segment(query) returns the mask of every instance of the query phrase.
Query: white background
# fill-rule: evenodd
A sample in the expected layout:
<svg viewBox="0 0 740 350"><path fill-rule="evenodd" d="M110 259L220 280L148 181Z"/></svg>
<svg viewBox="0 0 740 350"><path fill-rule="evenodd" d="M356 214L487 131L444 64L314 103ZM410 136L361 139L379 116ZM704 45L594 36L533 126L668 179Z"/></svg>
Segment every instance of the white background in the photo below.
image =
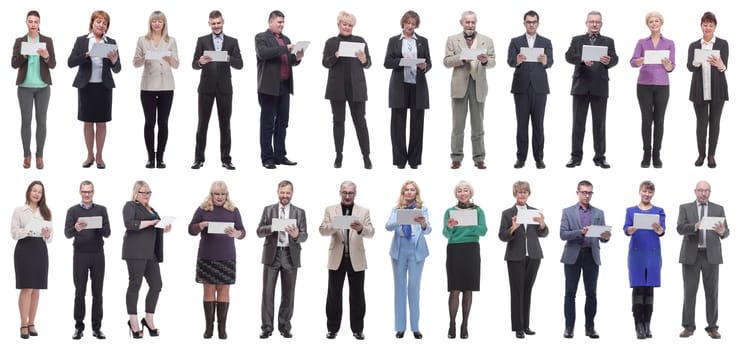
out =
<svg viewBox="0 0 740 350"><path fill-rule="evenodd" d="M724 241L725 263L721 268L719 330L725 338L714 342L700 330L705 326L703 294L699 292L696 313L698 332L692 339L681 339L682 278L678 256L681 238L675 231L678 205L693 200L693 185L701 178L713 184L712 200L724 205L731 228L738 209L730 168L738 143L733 137L738 127L734 102L726 103L717 157L718 169L695 168L695 117L687 92L691 74L685 69L688 44L700 38L700 16L708 9L718 14L717 36L734 43L737 30L724 10L730 3L712 0L701 4L630 0L588 5L574 0L505 2L471 1L446 5L423 1L317 2L286 0L277 5L286 15L285 33L294 41L311 40L303 62L294 69L295 85L287 142L288 156L300 165L269 170L260 167L255 62L253 36L267 28L267 16L277 6L230 1L218 2L225 19L224 33L239 39L245 64L241 71L233 71L232 157L237 171L227 171L218 166L218 122L212 121L204 169L189 170L193 158L199 72L190 68L196 38L209 32L207 21L211 5L166 0L155 3L141 1L109 2L77 1L73 4L41 0L32 6L41 12L41 31L54 39L58 65L54 70L45 155L45 170L23 169L14 71L9 64L0 72L6 112L0 142L3 150L7 200L0 204L7 228L14 207L22 205L27 184L36 179L45 182L56 234L50 246L49 289L42 292L36 325L42 336L22 342L18 337L17 292L14 288L13 240L0 240L4 261L0 276L4 283L0 337L12 339L9 344L40 349L58 345L90 348L102 345L87 332L82 341L73 342L72 241L63 237L65 209L78 202L78 182L87 178L96 184L95 202L108 206L113 232L106 242L107 258L103 330L107 333L106 347L218 346L228 348L317 346L322 347L433 346L436 340L444 347L497 345L501 347L576 347L664 346L729 348L740 322L734 298L740 287L732 276L737 269L735 238ZM337 341L325 340L326 252L329 240L317 234L324 208L339 201L338 186L346 178L358 183L356 203L370 208L377 236L365 242L370 266L366 274L367 311L364 342L354 341L349 330L348 309ZM214 180L225 180L248 228L248 237L238 243L238 279L232 290L228 341L203 341L202 288L193 281L198 239L188 235L185 227ZM295 182L294 203L307 211L309 231L298 279L293 339L260 340L261 242L254 234L263 206L277 202L276 184L284 178ZM140 178L149 182L153 191L152 204L161 214L179 218L165 242L165 262L161 264L164 286L155 316L163 336L128 344L124 296L127 283L126 265L119 258L123 229L120 210L130 196L132 183ZM473 168L467 139L462 169L449 170L450 105L449 86L451 71L442 65L446 37L460 32L459 13L470 8L478 13L478 31L494 38L497 66L488 70L489 90L486 114L487 171ZM387 100L389 72L382 65L388 38L400 34L399 18L410 8L422 16L418 33L430 39L433 69L428 74L432 107L426 114L424 162L417 171L392 167ZM570 152L572 66L563 59L572 36L585 33L586 12L596 9L603 13L603 34L614 38L620 61L611 71L611 94L607 116L607 157L613 168L605 171L592 165L590 118L584 145L584 165L575 169L564 168ZM593 204L606 212L607 223L615 227L613 239L603 246L596 325L603 339L595 342L583 336L583 291L579 289L576 339L562 339L564 279L559 259L563 244L558 235L561 209L576 203L576 183L583 178L595 183ZM349 115L347 122L344 169L333 169L332 120L328 101L323 99L327 71L320 63L324 40L337 34L336 15L341 9L353 12L359 18L353 34L366 38L374 65L366 71L369 98L367 112L374 169L365 171ZM65 64L76 37L87 33L90 12L104 8L111 16L109 35L119 43L123 69L115 78L113 110L104 157L108 169L81 169L85 154L81 123L76 120L77 91L71 85L76 71ZM545 121L547 170L536 170L530 156L526 168L515 171L515 121L513 99L509 91L513 69L505 64L509 39L523 34L523 14L533 8L541 15L540 33L552 40L555 58L549 76L551 89ZM424 340L393 338L393 281L388 251L391 236L383 227L405 179L417 180L431 217L430 251L422 281L421 324ZM482 240L482 290L475 294L470 320L470 340L446 340L448 319L445 265L445 240L441 235L443 210L455 204L453 186L463 178L475 185L475 200L487 213L489 232ZM142 135L143 119L139 99L140 70L132 66L136 38L146 33L149 13L160 9L168 15L170 34L178 40L180 56L165 170L145 170L146 154ZM525 179L533 185L530 204L543 210L552 233L542 241L545 256L534 289L531 326L538 334L521 342L510 332L508 280L503 256L505 245L497 239L501 211L512 206L511 183ZM638 184L647 178L656 182L655 204L666 209L668 228L663 241L663 287L656 289L653 340L635 341L626 263L628 239L620 232L626 207L638 203ZM664 169L641 169L640 115L634 89L638 71L628 65L636 41L649 35L643 16L656 8L665 16L664 34L676 42L676 70L670 74L672 92L668 108L663 149ZM24 34L27 5L10 1L1 15L0 27L9 59L14 38ZM729 61L727 74L732 95L736 72ZM139 300L143 314L144 285Z"/></svg>

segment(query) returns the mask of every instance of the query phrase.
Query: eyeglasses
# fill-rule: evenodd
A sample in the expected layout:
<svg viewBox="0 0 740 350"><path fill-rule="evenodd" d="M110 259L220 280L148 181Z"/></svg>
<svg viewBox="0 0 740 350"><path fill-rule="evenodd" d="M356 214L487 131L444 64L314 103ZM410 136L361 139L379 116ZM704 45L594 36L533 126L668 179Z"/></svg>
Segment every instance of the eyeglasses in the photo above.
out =
<svg viewBox="0 0 740 350"><path fill-rule="evenodd" d="M528 195L531 193L528 191L517 191L516 194L519 195Z"/></svg>
<svg viewBox="0 0 740 350"><path fill-rule="evenodd" d="M538 23L538 21L525 21L524 23L527 25L537 25Z"/></svg>
<svg viewBox="0 0 740 350"><path fill-rule="evenodd" d="M138 193L144 196L148 196L152 194L152 191L138 191Z"/></svg>
<svg viewBox="0 0 740 350"><path fill-rule="evenodd" d="M226 196L229 194L227 193L215 193L215 192L211 194L214 196Z"/></svg>
<svg viewBox="0 0 740 350"><path fill-rule="evenodd" d="M592 191L578 191L579 194L586 196L593 196L594 192Z"/></svg>
<svg viewBox="0 0 740 350"><path fill-rule="evenodd" d="M587 21L588 24L593 25L601 25L602 23L602 21Z"/></svg>
<svg viewBox="0 0 740 350"><path fill-rule="evenodd" d="M79 192L83 195L90 195L94 193L94 191L81 191Z"/></svg>
<svg viewBox="0 0 740 350"><path fill-rule="evenodd" d="M357 193L350 191L342 191L339 193L343 196L353 196Z"/></svg>
<svg viewBox="0 0 740 350"><path fill-rule="evenodd" d="M710 193L711 191L711 189L695 189L696 192L703 193Z"/></svg>

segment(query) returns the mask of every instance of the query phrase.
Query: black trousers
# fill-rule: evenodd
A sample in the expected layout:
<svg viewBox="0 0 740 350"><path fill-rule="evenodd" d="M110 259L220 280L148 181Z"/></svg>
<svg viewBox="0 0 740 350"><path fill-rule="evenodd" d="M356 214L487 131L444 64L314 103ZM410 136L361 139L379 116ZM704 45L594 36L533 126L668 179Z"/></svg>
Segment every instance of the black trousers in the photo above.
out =
<svg viewBox="0 0 740 350"><path fill-rule="evenodd" d="M199 93L198 98L198 121L196 137L195 161L204 162L208 128L214 101L216 102L220 133L220 150L222 162L231 162L230 150L231 148L231 137L230 122L232 111L232 94L216 94L214 95Z"/></svg>
<svg viewBox="0 0 740 350"><path fill-rule="evenodd" d="M349 105L354 126L361 151L364 157L369 155L370 151L368 130L365 117L366 105L365 101L338 101L330 100L333 117L333 131L335 150L336 153L342 153L343 149L345 130L345 119L346 111L345 102Z"/></svg>
<svg viewBox="0 0 740 350"><path fill-rule="evenodd" d="M158 299L162 286L162 282L159 264L156 259L126 259L129 277L129 281L126 293L126 301L127 313L130 315L137 315L138 297L143 278L145 278L149 287L145 301L145 313L154 313Z"/></svg>
<svg viewBox="0 0 740 350"><path fill-rule="evenodd" d="M533 87L530 85L525 93L518 93L514 95L517 123L517 134L516 138L517 150L517 160L527 160L529 137L529 122L531 117L532 131L532 146L533 156L536 161L543 161L544 137L544 117L547 98L547 94L539 94L535 92Z"/></svg>
<svg viewBox="0 0 740 350"><path fill-rule="evenodd" d="M338 332L341 326L344 282L346 276L349 283L349 290L350 326L353 333L362 333L364 328L364 319L366 308L364 289L364 285L365 271L354 271L349 257L343 257L338 270L328 270L328 288L326 304L327 328L328 332Z"/></svg>
<svg viewBox="0 0 740 350"><path fill-rule="evenodd" d="M91 321L93 330L100 330L103 316L103 285L105 270L105 256L103 252L97 253L81 253L75 252L73 256L73 280L75 288L74 310L75 328L81 330L85 328L84 322L86 311L86 305L85 301L88 278L88 274L91 281L92 309Z"/></svg>
<svg viewBox="0 0 740 350"><path fill-rule="evenodd" d="M532 290L537 274L540 265L541 259L532 259L526 256L525 259L518 261L507 261L510 288L511 308L511 331L522 331L529 327L531 299Z"/></svg>
<svg viewBox="0 0 740 350"><path fill-rule="evenodd" d="M593 161L600 161L605 159L606 141L605 125L607 104L608 97L604 96L580 95L573 95L573 114L572 137L572 147L571 158L583 159L583 143L588 110L590 105L592 117L593 141L595 155Z"/></svg>
<svg viewBox="0 0 740 350"><path fill-rule="evenodd" d="M642 125L641 129L642 133L643 149L644 152L658 152L661 150L664 128L664 119L669 96L669 86L651 85L645 85L637 84L637 95L642 117Z"/></svg>
<svg viewBox="0 0 740 350"><path fill-rule="evenodd" d="M696 129L696 136L699 155L707 155L707 130L709 135L709 144L708 155L714 157L718 141L718 137L720 132L720 120L725 100L710 100L697 103L693 103L697 120Z"/></svg>
<svg viewBox="0 0 740 350"><path fill-rule="evenodd" d="M140 97L145 118L144 131L144 136L146 148L149 156L152 157L155 152L162 154L165 150L168 137L168 121L173 101L174 91L171 90L167 91L141 91ZM158 128L156 149L155 142L154 130L156 125Z"/></svg>
<svg viewBox="0 0 740 350"><path fill-rule="evenodd" d="M412 166L417 166L421 163L423 144L424 122L425 110L416 107L416 84L403 83L403 88L405 91L403 95L407 97L404 108L392 108L391 113L390 132L392 147L393 164L399 166L403 166L407 163ZM406 139L406 134L407 108L410 112L409 142L407 148Z"/></svg>
<svg viewBox="0 0 740 350"><path fill-rule="evenodd" d="M269 161L278 162L285 161L287 152L285 142L289 120L290 104L290 99L289 84L287 80L280 83L279 94L276 96L262 93L258 93L258 100L261 108L260 121L260 137L261 159L263 163Z"/></svg>

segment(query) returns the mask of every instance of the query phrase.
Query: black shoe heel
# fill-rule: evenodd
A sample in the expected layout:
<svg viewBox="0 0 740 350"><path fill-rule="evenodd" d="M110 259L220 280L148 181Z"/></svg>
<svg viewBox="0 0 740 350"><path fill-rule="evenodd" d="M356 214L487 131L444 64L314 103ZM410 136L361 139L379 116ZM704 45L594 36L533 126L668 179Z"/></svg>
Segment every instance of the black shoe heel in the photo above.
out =
<svg viewBox="0 0 740 350"><path fill-rule="evenodd" d="M150 336L153 337L159 336L159 330L157 329L151 329L148 324L145 318L142 318L141 322L142 328L146 328L147 329Z"/></svg>
<svg viewBox="0 0 740 350"><path fill-rule="evenodd" d="M126 322L130 332L129 334L135 339L138 339L143 338L143 330L135 331L134 331L130 320Z"/></svg>

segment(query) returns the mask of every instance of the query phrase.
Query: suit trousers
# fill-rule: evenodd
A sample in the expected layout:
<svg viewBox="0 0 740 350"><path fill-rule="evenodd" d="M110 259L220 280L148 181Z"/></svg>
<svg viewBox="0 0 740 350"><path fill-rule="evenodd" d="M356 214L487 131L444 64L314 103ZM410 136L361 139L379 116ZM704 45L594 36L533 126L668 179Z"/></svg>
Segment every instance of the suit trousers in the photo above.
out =
<svg viewBox="0 0 740 350"><path fill-rule="evenodd" d="M419 332L420 300L420 291L421 277L425 260L417 261L414 243L410 240L402 238L399 259L392 259L392 264L394 281L395 330L403 333L406 329L406 316L407 304L409 309L411 332Z"/></svg>
<svg viewBox="0 0 740 350"><path fill-rule="evenodd" d="M205 152L209 123L214 102L216 102L220 133L220 150L221 162L231 162L230 150L231 148L231 135L230 122L232 111L232 94L210 94L198 93L198 121L196 137L195 161L205 162Z"/></svg>
<svg viewBox="0 0 740 350"><path fill-rule="evenodd" d="M337 270L328 270L328 288L326 304L327 328L328 332L338 332L340 328L342 318L343 290L345 275L349 283L349 290L350 326L353 333L362 333L364 328L364 318L366 310L364 287L365 271L354 271L349 257L344 257L341 262Z"/></svg>
<svg viewBox="0 0 740 350"><path fill-rule="evenodd" d="M144 131L144 136L146 148L149 156L153 158L154 153L164 153L168 137L168 121L173 101L174 94L174 90L164 91L146 91L142 90L140 93L140 98L145 118ZM157 127L157 147L155 148L155 139L154 134L155 124Z"/></svg>
<svg viewBox="0 0 740 350"><path fill-rule="evenodd" d="M526 256L525 259L518 261L507 261L510 290L511 306L511 331L522 331L527 328L529 328L531 299L532 290L537 274L540 265L541 259L532 259Z"/></svg>
<svg viewBox="0 0 740 350"><path fill-rule="evenodd" d="M469 81L466 95L462 98L452 98L452 116L451 155L451 159L459 161L463 159L464 151L464 134L468 109L470 110L471 137L473 157L473 161L481 161L485 160L484 130L484 103L478 101L476 94L476 84L472 77Z"/></svg>
<svg viewBox="0 0 740 350"><path fill-rule="evenodd" d="M267 332L273 332L274 312L274 302L276 285L279 274L281 283L281 300L278 313L278 330L288 332L292 328L291 323L294 307L295 288L297 276L297 269L293 264L291 259L289 250L278 248L275 257L271 265L263 264L263 287L261 313L262 321L262 331Z"/></svg>
<svg viewBox="0 0 740 350"><path fill-rule="evenodd" d="M664 119L669 98L669 85L645 85L637 84L637 95L642 117L642 125L641 129L642 133L643 149L644 152L658 152L661 150L664 128Z"/></svg>
<svg viewBox="0 0 740 350"><path fill-rule="evenodd" d="M260 137L261 159L263 163L269 161L278 163L286 159L286 150L285 141L289 121L290 103L289 80L280 82L279 95L275 96L258 92L258 98L261 109L260 120Z"/></svg>
<svg viewBox="0 0 740 350"><path fill-rule="evenodd" d="M574 264L564 264L565 278L565 293L564 310L566 327L572 329L574 326L576 317L575 308L575 300L581 273L583 273L583 282L586 296L585 311L585 329L594 329L594 320L597 308L597 298L596 293L599 267L593 259L591 248L582 248L577 260Z"/></svg>
<svg viewBox="0 0 740 350"><path fill-rule="evenodd" d="M369 134L365 117L366 105L366 101L346 101L350 108L350 112L362 155L366 156L370 154L369 138ZM345 130L345 118L346 112L345 101L332 100L330 101L333 117L333 133L335 149L335 153L342 153L343 149Z"/></svg>
<svg viewBox="0 0 740 350"><path fill-rule="evenodd" d="M149 287L145 301L145 313L154 313L158 299L162 286L162 282L159 264L155 258L150 259L126 259L129 277L128 288L126 292L126 304L128 315L137 315L138 294L142 283L142 278L145 278Z"/></svg>
<svg viewBox="0 0 740 350"><path fill-rule="evenodd" d="M75 328L81 330L85 328L84 321L86 310L85 300L88 280L88 274L91 281L92 307L91 321L93 330L100 330L103 316L103 285L105 270L105 256L103 252L95 253L83 253L75 252L73 256L73 279L75 287L74 312Z"/></svg>
<svg viewBox="0 0 740 350"><path fill-rule="evenodd" d="M406 91L404 95L408 97L408 101L406 101L406 108L392 108L391 113L390 133L391 137L393 164L399 166L404 166L408 162L409 165L414 166L421 164L423 143L424 123L425 109L416 109L416 84L412 84L404 83L403 87ZM408 149L406 143L406 131L407 109L410 111L410 119L409 138Z"/></svg>
<svg viewBox="0 0 740 350"><path fill-rule="evenodd" d="M720 120L725 100L711 100L697 103L694 103L694 107L697 120L696 129L696 136L699 155L707 155L706 151L707 143L707 128L708 126L709 140L709 144L708 155L714 157L718 141L718 137L720 132Z"/></svg>
<svg viewBox="0 0 740 350"><path fill-rule="evenodd" d="M706 330L717 329L718 311L718 294L719 264L712 264L708 262L706 250L699 250L694 264L682 264L682 269L684 288L684 294L682 318L682 324L684 328L696 329L695 316L696 295L698 288L700 275L701 274L706 302L705 308L706 312L706 318L708 325Z"/></svg>
<svg viewBox="0 0 740 350"><path fill-rule="evenodd" d="M31 157L31 152L30 148L31 134L32 113L34 108L36 109L36 157L43 157L43 152L47 131L46 125L48 105L50 98L50 87L38 88L27 88L19 86L17 92L21 114L21 136L24 153L24 157Z"/></svg>
<svg viewBox="0 0 740 350"><path fill-rule="evenodd" d="M534 89L530 84L526 92L514 94L514 98L517 122L517 133L516 137L517 151L517 159L524 161L527 159L529 138L529 122L531 117L532 131L532 144L533 156L536 161L542 161L544 156L543 154L544 144L544 117L547 98L547 94L541 93L536 93Z"/></svg>
<svg viewBox="0 0 740 350"><path fill-rule="evenodd" d="M588 110L590 105L592 117L593 143L595 155L593 161L603 161L605 158L606 144L606 135L605 128L607 103L608 97L604 96L582 95L573 95L573 113L572 136L572 148L571 157L579 160L583 158L583 143Z"/></svg>

